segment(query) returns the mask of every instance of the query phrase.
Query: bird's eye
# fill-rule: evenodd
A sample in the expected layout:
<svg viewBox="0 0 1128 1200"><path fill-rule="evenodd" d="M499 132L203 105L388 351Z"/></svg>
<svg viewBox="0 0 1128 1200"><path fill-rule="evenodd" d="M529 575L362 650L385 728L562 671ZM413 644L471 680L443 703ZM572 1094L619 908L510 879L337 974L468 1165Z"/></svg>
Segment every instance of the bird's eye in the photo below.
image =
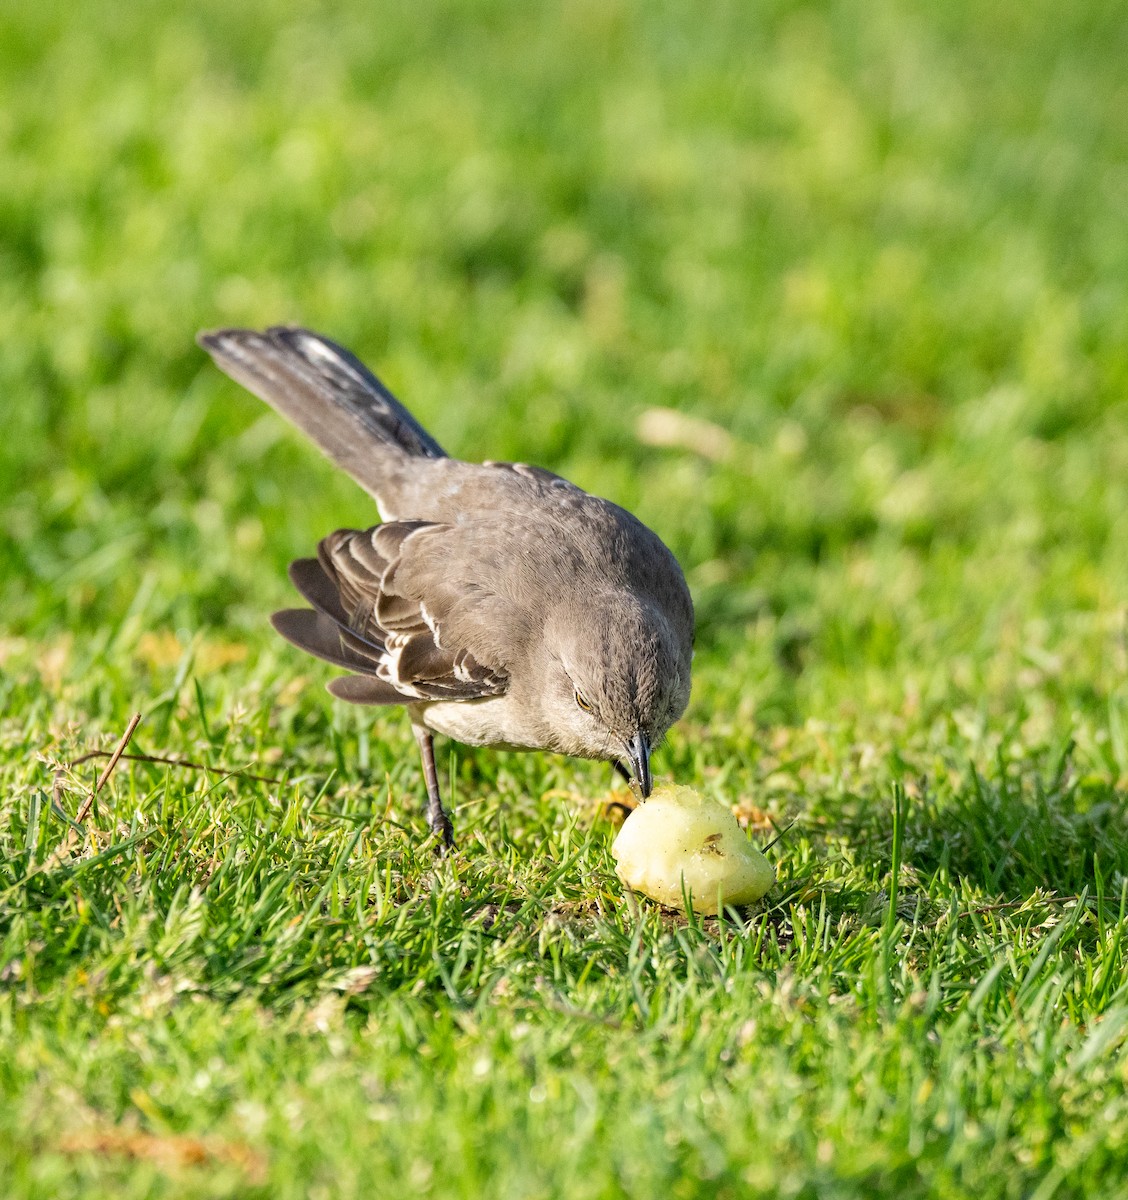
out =
<svg viewBox="0 0 1128 1200"><path fill-rule="evenodd" d="M584 711L588 713L592 713L592 706L580 691L576 690L575 693L575 700L578 706Z"/></svg>

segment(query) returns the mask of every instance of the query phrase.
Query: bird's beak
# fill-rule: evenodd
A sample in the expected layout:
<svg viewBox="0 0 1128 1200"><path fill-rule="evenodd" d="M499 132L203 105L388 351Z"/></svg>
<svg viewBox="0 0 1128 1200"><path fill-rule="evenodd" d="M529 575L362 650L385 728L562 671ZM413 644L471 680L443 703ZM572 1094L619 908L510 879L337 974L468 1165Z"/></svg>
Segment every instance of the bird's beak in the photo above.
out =
<svg viewBox="0 0 1128 1200"><path fill-rule="evenodd" d="M626 742L626 748L630 771L639 786L643 799L647 798L651 794L652 784L650 765L650 746L648 736L640 730Z"/></svg>

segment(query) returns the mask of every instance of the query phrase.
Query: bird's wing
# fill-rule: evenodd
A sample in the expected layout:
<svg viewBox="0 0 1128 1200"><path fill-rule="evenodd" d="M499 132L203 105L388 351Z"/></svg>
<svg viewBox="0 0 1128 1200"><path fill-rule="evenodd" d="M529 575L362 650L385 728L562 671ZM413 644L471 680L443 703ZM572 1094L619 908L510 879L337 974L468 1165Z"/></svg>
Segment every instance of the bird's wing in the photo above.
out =
<svg viewBox="0 0 1128 1200"><path fill-rule="evenodd" d="M458 605L474 601L461 588L445 586L442 571L436 577L435 564L443 562L443 542L458 536L458 529L433 523L406 521L386 523L368 530L339 530L320 542L317 559L298 560L291 567L291 580L316 611L292 610L274 615L274 626L284 637L312 654L362 674L365 680L335 680L331 690L342 698L360 703L407 703L439 699L466 700L503 694L509 684L506 670L477 656L456 633L459 623Z"/></svg>

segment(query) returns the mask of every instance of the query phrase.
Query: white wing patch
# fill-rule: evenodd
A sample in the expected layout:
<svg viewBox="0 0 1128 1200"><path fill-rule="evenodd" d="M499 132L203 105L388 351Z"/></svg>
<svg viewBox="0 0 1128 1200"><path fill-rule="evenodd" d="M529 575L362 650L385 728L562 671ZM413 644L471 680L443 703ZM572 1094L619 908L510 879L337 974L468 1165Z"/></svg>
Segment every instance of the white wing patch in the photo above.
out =
<svg viewBox="0 0 1128 1200"><path fill-rule="evenodd" d="M503 694L509 685L506 671L480 662L468 649L452 647L443 632L443 614L414 593L410 545L441 531L454 532L451 527L422 522L392 522L365 531L339 530L321 542L317 560L303 560L291 570L291 578L317 611L336 623L338 648L332 661L346 660L358 672L379 678L406 700L471 699Z"/></svg>

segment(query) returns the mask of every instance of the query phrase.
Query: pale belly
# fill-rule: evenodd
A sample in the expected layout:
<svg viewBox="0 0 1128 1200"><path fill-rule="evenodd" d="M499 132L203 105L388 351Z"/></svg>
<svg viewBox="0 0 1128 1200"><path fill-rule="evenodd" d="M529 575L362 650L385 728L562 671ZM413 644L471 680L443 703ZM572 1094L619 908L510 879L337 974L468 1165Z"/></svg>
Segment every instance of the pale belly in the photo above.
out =
<svg viewBox="0 0 1128 1200"><path fill-rule="evenodd" d="M442 701L410 706L413 716L434 731L469 745L488 746L511 749L545 749L537 737L521 718L522 714L515 711L512 697L503 695L470 701Z"/></svg>

